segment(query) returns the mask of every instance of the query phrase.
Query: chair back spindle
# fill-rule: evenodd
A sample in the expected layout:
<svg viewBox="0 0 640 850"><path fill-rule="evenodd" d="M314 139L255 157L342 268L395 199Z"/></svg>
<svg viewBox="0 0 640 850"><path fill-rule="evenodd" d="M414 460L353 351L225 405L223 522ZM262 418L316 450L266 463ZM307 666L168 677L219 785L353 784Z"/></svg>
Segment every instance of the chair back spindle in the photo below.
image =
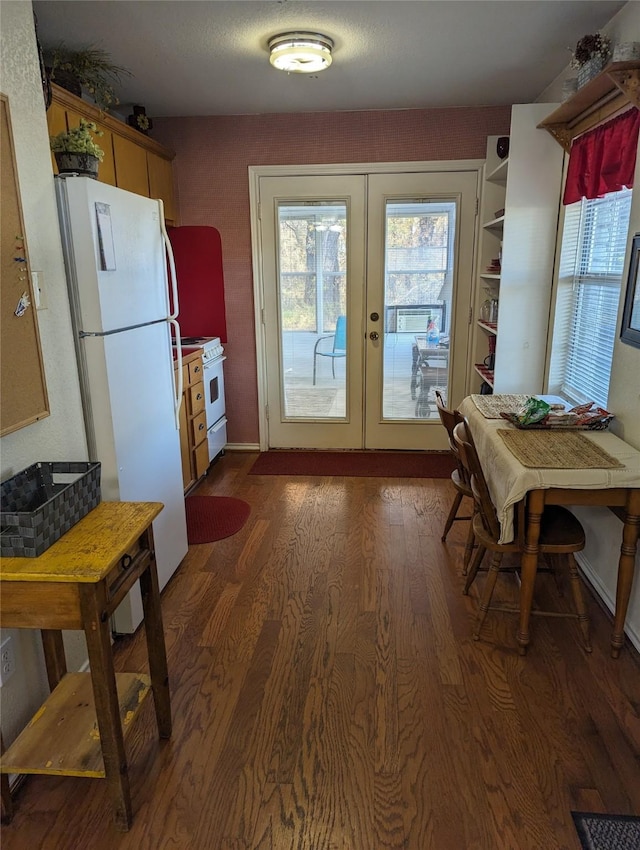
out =
<svg viewBox="0 0 640 850"><path fill-rule="evenodd" d="M467 419L463 417L462 421L454 428L454 439L463 463L467 469L476 508L488 533L497 540L500 536L500 526L498 518L480 462Z"/></svg>

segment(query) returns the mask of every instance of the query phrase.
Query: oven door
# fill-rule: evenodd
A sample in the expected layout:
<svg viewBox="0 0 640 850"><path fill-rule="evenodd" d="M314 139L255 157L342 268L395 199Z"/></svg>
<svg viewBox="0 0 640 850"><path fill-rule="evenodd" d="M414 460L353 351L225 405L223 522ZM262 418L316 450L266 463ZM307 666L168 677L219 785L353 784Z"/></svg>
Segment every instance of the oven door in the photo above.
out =
<svg viewBox="0 0 640 850"><path fill-rule="evenodd" d="M225 401L224 384L223 363L226 358L222 356L203 362L205 394L205 402L207 429L208 431L225 413Z"/></svg>

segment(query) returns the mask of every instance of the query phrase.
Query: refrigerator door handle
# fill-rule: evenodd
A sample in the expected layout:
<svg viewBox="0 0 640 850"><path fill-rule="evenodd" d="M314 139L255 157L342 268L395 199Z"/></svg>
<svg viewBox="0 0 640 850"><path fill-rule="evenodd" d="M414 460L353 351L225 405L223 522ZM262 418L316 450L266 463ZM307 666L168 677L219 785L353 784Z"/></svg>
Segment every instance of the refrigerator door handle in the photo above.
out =
<svg viewBox="0 0 640 850"><path fill-rule="evenodd" d="M176 390L176 397L174 401L175 422L176 430L180 431L180 410L182 402L183 392L182 348L180 334L180 327L178 323L175 319L169 319L169 324L174 328L175 334L176 361L179 365L177 369L174 369L174 377L177 370L177 386L174 385Z"/></svg>
<svg viewBox="0 0 640 850"><path fill-rule="evenodd" d="M175 320L179 313L179 306L176 271L173 250L166 229L164 215L164 205L162 199L157 199L160 215L160 226L164 242L168 260L171 281L171 291L173 307L173 311L167 316L171 320Z"/></svg>

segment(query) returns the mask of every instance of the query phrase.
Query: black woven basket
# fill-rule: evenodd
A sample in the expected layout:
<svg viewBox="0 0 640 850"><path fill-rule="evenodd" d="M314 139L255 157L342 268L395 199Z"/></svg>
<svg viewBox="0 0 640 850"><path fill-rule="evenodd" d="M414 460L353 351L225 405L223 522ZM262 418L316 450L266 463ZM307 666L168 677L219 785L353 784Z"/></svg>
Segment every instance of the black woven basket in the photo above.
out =
<svg viewBox="0 0 640 850"><path fill-rule="evenodd" d="M1 484L0 529L0 551L4 557L38 557L101 501L100 476L101 464L97 462L37 462Z"/></svg>

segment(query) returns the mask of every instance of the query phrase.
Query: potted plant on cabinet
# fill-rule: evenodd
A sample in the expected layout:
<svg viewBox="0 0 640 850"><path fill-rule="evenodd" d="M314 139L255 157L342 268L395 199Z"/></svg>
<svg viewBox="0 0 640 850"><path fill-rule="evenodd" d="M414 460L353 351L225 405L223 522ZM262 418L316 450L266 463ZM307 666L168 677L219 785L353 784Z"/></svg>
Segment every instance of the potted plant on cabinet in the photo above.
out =
<svg viewBox="0 0 640 850"><path fill-rule="evenodd" d="M100 48L92 46L76 50L61 44L45 51L45 63L49 71L50 80L78 96L82 94L83 89L93 98L98 106L104 110L116 105L120 102L114 89L123 76L131 76L131 72L125 68L115 65L107 52Z"/></svg>
<svg viewBox="0 0 640 850"><path fill-rule="evenodd" d="M104 152L95 141L91 133L99 137L102 133L93 122L81 118L79 126L50 137L50 147L54 154L59 173L75 173L97 179L99 163L104 158Z"/></svg>

